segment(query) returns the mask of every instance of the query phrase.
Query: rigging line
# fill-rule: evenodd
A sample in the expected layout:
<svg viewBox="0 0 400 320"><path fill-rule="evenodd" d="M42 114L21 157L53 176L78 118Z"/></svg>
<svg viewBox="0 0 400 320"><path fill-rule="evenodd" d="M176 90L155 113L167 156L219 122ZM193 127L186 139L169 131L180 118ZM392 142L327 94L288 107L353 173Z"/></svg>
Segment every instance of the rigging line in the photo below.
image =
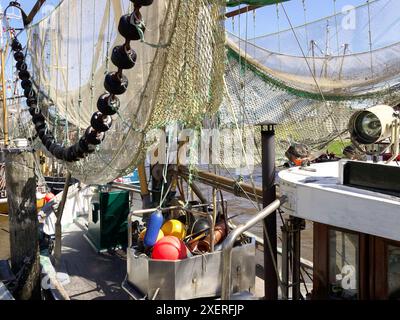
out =
<svg viewBox="0 0 400 320"><path fill-rule="evenodd" d="M279 9L279 5L277 2L276 7L276 12L277 22L277 26L278 34L277 32L278 46L278 53L281 53L281 49L280 32L280 20ZM281 64L280 65L281 67Z"/></svg>
<svg viewBox="0 0 400 320"><path fill-rule="evenodd" d="M91 92L90 101L90 111L92 115L94 111L94 88L95 68L95 51L96 47L95 43L96 21L96 14L92 14L93 19L93 23L92 27L93 29L92 40L93 44L92 49L92 62L90 90ZM96 0L93 0L93 12L96 12Z"/></svg>
<svg viewBox="0 0 400 320"><path fill-rule="evenodd" d="M239 89L237 83L241 81L238 80L238 81L234 81L232 82L234 87L233 91L234 90L236 94L236 96L239 96L238 99L240 99L240 90ZM236 75L230 63L227 64L229 71L229 72L232 76L236 78ZM226 91L227 97L230 101L232 101L229 92L226 80L224 80L225 87ZM249 118L249 115L246 108L245 110L245 115L244 113L247 122L250 124L251 122ZM257 144L255 144L259 156L261 157L261 152ZM241 66L239 63L238 67L239 71L238 74L239 79L240 77L240 70ZM232 103L232 107L233 105L233 101Z"/></svg>
<svg viewBox="0 0 400 320"><path fill-rule="evenodd" d="M79 60L79 84L78 105L78 116L79 116L77 132L79 137L81 136L81 122L82 114L81 116L82 100L82 58L83 38L83 0L81 0L80 9L80 31L79 52L79 56L78 54Z"/></svg>
<svg viewBox="0 0 400 320"><path fill-rule="evenodd" d="M171 145L171 143L174 143L174 141L172 141L171 132L169 132L168 142L167 149L167 154L166 161L164 165L163 172L163 179L161 189L161 195L159 205L159 207L161 207L165 199L163 199L164 187L167 182L167 177L166 177L169 164L169 160ZM173 183L171 183L166 194L167 195L172 184Z"/></svg>
<svg viewBox="0 0 400 320"><path fill-rule="evenodd" d="M109 64L110 58L109 54L111 41L111 0L109 0L108 3L108 19L107 34L106 53L106 59L105 74L109 72Z"/></svg>
<svg viewBox="0 0 400 320"><path fill-rule="evenodd" d="M363 29L367 27L372 21L377 16L393 1L391 0L387 0L387 1L379 11L380 12L375 13L374 16L371 16L367 23L359 29ZM363 8L367 6L367 4L363 4L348 10L348 12L353 11L355 11ZM310 23L320 22L326 19L330 19L334 16L330 16L315 21ZM383 0L369 0L370 5L373 4L377 3ZM331 40L335 36L333 35L328 39ZM342 13L337 13L337 16L344 14ZM298 27L295 28L301 28L302 26ZM369 52L371 50L369 50L365 52ZM335 18L336 20L336 15ZM289 30L284 30L287 31Z"/></svg>
<svg viewBox="0 0 400 320"><path fill-rule="evenodd" d="M250 197L248 194L238 182L237 184L237 179L233 176L229 169L227 168L225 164L220 161L219 160L220 166L221 164L228 173L235 182L236 180L236 184L241 190L245 195L247 198L251 203L256 210L258 210L258 206L254 204L254 202Z"/></svg>
<svg viewBox="0 0 400 320"><path fill-rule="evenodd" d="M274 251L268 234L267 229L265 225L265 220L263 220L263 231L265 235L266 241L267 239L268 250L270 253L272 259L273 265L277 277L278 285L280 286L282 293L284 290L284 285L282 282L278 268L277 261L277 260L273 253ZM264 245L264 250L266 249Z"/></svg>
<svg viewBox="0 0 400 320"><path fill-rule="evenodd" d="M313 21L308 23L307 24L307 25L314 24L318 22L325 21L328 19L330 19L334 17L331 15ZM277 35L278 32L274 32L272 33L268 33L258 36L254 39L249 39L252 40L268 37ZM362 4L355 7L351 10L356 10L360 8L362 8L366 6L366 4ZM287 28L289 29L282 30L281 33L285 33L286 32L291 31L291 28ZM300 28L305 27L305 25L298 25L300 26L296 26L295 29L299 29ZM381 1L382 0L371 0L370 3L373 4L373 3ZM391 1L393 0L389 0L387 1ZM340 13L337 14L340 15Z"/></svg>
<svg viewBox="0 0 400 320"><path fill-rule="evenodd" d="M66 126L65 135L64 140L65 138L65 144L68 145L69 143L69 124L68 117L69 107L68 109L69 103L69 62L70 42L70 18L71 14L70 7L70 1L68 1L68 5L67 30L67 55L66 76L66 120L65 124Z"/></svg>
<svg viewBox="0 0 400 320"><path fill-rule="evenodd" d="M381 9L373 15L370 16L367 23L360 28L361 29L363 29L367 27L372 21L377 16L393 1L391 0L387 0L387 2L383 5ZM353 8L347 11L349 12L354 10L355 11L363 8L367 6L367 4L365 4L358 6ZM380 3L378 2L383 0L369 0L369 4L372 5L370 4ZM330 17L326 17L325 19L329 19L333 17L331 15ZM335 36L333 35L332 35L329 40L333 40L331 39ZM337 15L342 15L342 13L337 13ZM320 19L319 21L323 20L324 19ZM369 52L370 50L366 51Z"/></svg>
<svg viewBox="0 0 400 320"><path fill-rule="evenodd" d="M359 57L359 54L353 53L347 46L347 50L350 54L346 56L348 57L350 55L360 62L361 65L365 65L368 69L370 66L366 62ZM384 83L388 86L386 87L389 88L391 87L390 81L386 79L387 80L382 80L382 83ZM387 47L383 48L380 49L386 49ZM378 49L374 51L381 50L379 49ZM344 60L344 55L343 58Z"/></svg>
<svg viewBox="0 0 400 320"><path fill-rule="evenodd" d="M240 131L238 123L231 99L230 98L228 94L227 95L228 103L230 106L233 114L234 120L236 126L240 136L239 138L241 146L244 156L247 168L250 171L249 163L247 157L247 153L243 144L243 136L241 132ZM254 180L253 174L251 171L250 178L254 195L256 199L257 207L260 211L261 208L259 203ZM228 90L225 79L224 80L225 91L228 92L227 90Z"/></svg>
<svg viewBox="0 0 400 320"><path fill-rule="evenodd" d="M55 55L56 63L56 67L54 71L53 60L51 60L51 65L50 74L54 72L56 79L56 84L55 101L55 105L59 105L58 97L59 87L59 76L57 72L58 72L59 68L59 54L58 50L59 42L58 36L59 32L56 32L56 28L54 28L53 38L55 43L54 50L55 50L55 54L50 54L52 59ZM57 28L59 27L60 23L60 10L58 11L57 20ZM52 52L52 47L51 45L50 52ZM70 2L68 0L68 7ZM50 90L50 85L49 87L49 92Z"/></svg>
<svg viewBox="0 0 400 320"><path fill-rule="evenodd" d="M305 0L302 0L303 9L304 13L304 20L305 32L306 40L308 51L310 51L310 46L308 33L307 22L307 13L306 9ZM277 6L279 5L277 2Z"/></svg>
<svg viewBox="0 0 400 320"><path fill-rule="evenodd" d="M374 74L373 67L373 63L372 46L372 40L371 23L371 19L370 6L370 2L371 1L367 0L368 16L368 31L369 43L370 57L370 61L371 75L373 78L373 72Z"/></svg>
<svg viewBox="0 0 400 320"><path fill-rule="evenodd" d="M232 110L234 110L233 107L233 103L231 98L227 89L227 85L225 80L224 79L225 89L228 101L229 102L231 103ZM260 158L261 158L261 151L258 145L255 137L254 136L253 142L256 148L257 153ZM246 109L244 114L247 122L250 123L251 123L249 117L247 110L248 109ZM230 63L228 63L228 67L231 74L234 75ZM234 85L237 92L239 91L237 87L237 85L236 81L233 81ZM235 117L235 113L231 116ZM250 176L252 180L252 173ZM254 184L254 180L252 183ZM256 187L254 186L253 186L254 188Z"/></svg>
<svg viewBox="0 0 400 320"><path fill-rule="evenodd" d="M247 85L246 87L247 82L246 80L247 68L248 40L248 12L246 12L245 19L245 24L246 22L245 29L245 44L244 48L245 60L243 76L243 80L244 79L242 88L243 96L242 102L240 105L240 109L241 117L244 118L244 114L246 106L246 97L247 99L246 93ZM247 164L247 155L244 149L243 142L242 140L241 145L243 149L243 153L245 154L245 160ZM242 132L244 132L244 122L242 119L242 129L241 127ZM239 159L242 160L243 156L242 152ZM242 134L240 134L240 138L243 139ZM237 126L239 133L240 133L239 128L239 126Z"/></svg>
<svg viewBox="0 0 400 320"><path fill-rule="evenodd" d="M285 7L282 2L281 5L292 31L296 40L301 51L310 73L312 76L314 81L323 101L325 102L325 105L331 109L330 115L331 119L336 131L339 132L339 130L335 120L332 115L334 110L329 105L326 101L323 93L314 74L313 73L310 65L306 57L297 35L294 29L291 21L286 11ZM343 139L341 135L339 138L341 142L343 147L345 147L345 144Z"/></svg>
<svg viewBox="0 0 400 320"><path fill-rule="evenodd" d="M339 41L338 24L337 18L337 14L336 1L338 0L333 0L334 15L335 19L336 38L337 46L337 52L338 54L340 50Z"/></svg>
<svg viewBox="0 0 400 320"><path fill-rule="evenodd" d="M253 33L255 39L256 36L256 10L253 10ZM255 54L255 49L254 51L254 56Z"/></svg>

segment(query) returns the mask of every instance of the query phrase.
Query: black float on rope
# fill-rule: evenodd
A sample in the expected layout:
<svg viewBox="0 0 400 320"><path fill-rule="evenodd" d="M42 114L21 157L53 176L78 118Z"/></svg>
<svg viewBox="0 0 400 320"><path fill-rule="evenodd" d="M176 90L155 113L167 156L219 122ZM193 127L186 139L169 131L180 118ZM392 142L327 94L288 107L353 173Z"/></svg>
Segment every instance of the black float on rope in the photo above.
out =
<svg viewBox="0 0 400 320"><path fill-rule="evenodd" d="M92 117L91 120L91 124L92 128L96 130L98 132L104 132L108 131L111 127L112 123L112 119L111 116L105 115L104 115L100 112L95 112Z"/></svg>
<svg viewBox="0 0 400 320"><path fill-rule="evenodd" d="M120 103L118 97L111 95L107 93L100 96L97 103L97 107L100 112L105 115L109 115L111 116L117 113L118 109L119 111Z"/></svg>
<svg viewBox="0 0 400 320"><path fill-rule="evenodd" d="M152 4L154 0L131 0L131 3L132 1L135 5L140 6L148 6Z"/></svg>
<svg viewBox="0 0 400 320"><path fill-rule="evenodd" d="M112 62L117 68L122 69L130 69L134 67L136 62L137 56L136 52L133 49L127 50L125 46L124 45L122 46L118 46L114 48L112 53L111 60Z"/></svg>
<svg viewBox="0 0 400 320"><path fill-rule="evenodd" d="M132 40L141 40L145 31L145 26L141 18L140 9L143 6L148 6L152 4L154 0L131 0L135 6L134 12L121 17L118 28L119 32L126 40L124 45L116 46L113 50L111 58L112 62L118 69L118 71L108 73L105 78L104 87L108 93L103 94L98 98L97 106L99 111L94 113L91 119L91 126L87 128L84 134L77 143L68 148L66 148L57 143L53 135L48 129L44 116L38 108L38 100L37 95L32 85L31 76L27 68L21 44L16 37L12 41L11 47L14 52L14 58L17 62L16 67L19 72L19 76L29 110L38 136L49 152L58 159L70 162L78 161L95 151L97 146L104 140L106 131L110 130L112 124L112 120L111 116L117 113L120 106L120 101L117 96L126 92L128 85L128 79L121 71L133 68L136 62L137 56L136 52L131 48L129 42ZM15 6L19 5L17 2Z"/></svg>
<svg viewBox="0 0 400 320"><path fill-rule="evenodd" d="M105 79L104 84L105 89L110 93L114 95L120 95L126 92L128 85L128 81L127 77L123 75L119 75L118 72L111 72L106 75Z"/></svg>

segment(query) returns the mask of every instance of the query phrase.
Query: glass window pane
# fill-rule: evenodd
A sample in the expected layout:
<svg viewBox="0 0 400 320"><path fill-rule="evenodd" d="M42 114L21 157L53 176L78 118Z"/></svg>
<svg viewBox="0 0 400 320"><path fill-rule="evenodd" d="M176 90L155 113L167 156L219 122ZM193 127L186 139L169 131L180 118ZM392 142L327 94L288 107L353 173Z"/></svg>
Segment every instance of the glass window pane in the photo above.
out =
<svg viewBox="0 0 400 320"><path fill-rule="evenodd" d="M389 299L400 299L400 247L389 245L388 248L388 289Z"/></svg>
<svg viewBox="0 0 400 320"><path fill-rule="evenodd" d="M330 292L330 296L342 299L358 299L359 268L359 238L357 234L348 233L335 230L329 230L329 270Z"/></svg>

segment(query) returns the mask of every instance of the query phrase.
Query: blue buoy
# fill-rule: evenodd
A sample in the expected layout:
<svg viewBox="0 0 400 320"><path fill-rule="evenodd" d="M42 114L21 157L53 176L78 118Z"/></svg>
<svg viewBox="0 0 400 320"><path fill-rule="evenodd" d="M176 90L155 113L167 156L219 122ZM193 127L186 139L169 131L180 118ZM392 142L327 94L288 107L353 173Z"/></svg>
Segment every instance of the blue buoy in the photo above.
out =
<svg viewBox="0 0 400 320"><path fill-rule="evenodd" d="M146 233L144 239L144 244L146 247L150 247L154 245L157 241L158 235L161 228L163 224L163 216L161 210L156 210L158 211L153 212L150 217L148 221L148 224Z"/></svg>

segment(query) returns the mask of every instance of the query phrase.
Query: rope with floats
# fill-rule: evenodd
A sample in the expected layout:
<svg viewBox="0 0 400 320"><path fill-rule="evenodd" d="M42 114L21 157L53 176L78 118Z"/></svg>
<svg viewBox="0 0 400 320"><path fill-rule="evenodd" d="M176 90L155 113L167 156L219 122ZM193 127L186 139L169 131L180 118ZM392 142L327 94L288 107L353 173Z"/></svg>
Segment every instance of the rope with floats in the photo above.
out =
<svg viewBox="0 0 400 320"><path fill-rule="evenodd" d="M120 19L118 29L119 33L125 38L125 44L113 48L111 59L112 63L117 67L117 71L107 73L105 77L104 86L107 92L101 95L97 102L98 111L93 114L90 123L91 124L77 143L69 147L65 147L57 142L53 134L48 128L45 118L38 106L38 99L37 94L33 87L30 74L25 59L25 54L22 52L23 48L16 35L12 36L11 47L14 52L14 58L17 62L16 67L19 72L19 76L29 110L38 136L48 151L57 159L69 162L75 162L80 160L95 152L97 147L105 139L105 133L112 127L112 116L118 113L120 102L117 96L126 93L128 86L128 78L123 74L123 70L131 69L135 66L137 57L136 53L130 46L130 41L143 41L145 26L140 11L141 7L151 5L154 0L130 0L134 5L133 13L124 15ZM22 8L14 1L9 5L16 7L23 12Z"/></svg>

